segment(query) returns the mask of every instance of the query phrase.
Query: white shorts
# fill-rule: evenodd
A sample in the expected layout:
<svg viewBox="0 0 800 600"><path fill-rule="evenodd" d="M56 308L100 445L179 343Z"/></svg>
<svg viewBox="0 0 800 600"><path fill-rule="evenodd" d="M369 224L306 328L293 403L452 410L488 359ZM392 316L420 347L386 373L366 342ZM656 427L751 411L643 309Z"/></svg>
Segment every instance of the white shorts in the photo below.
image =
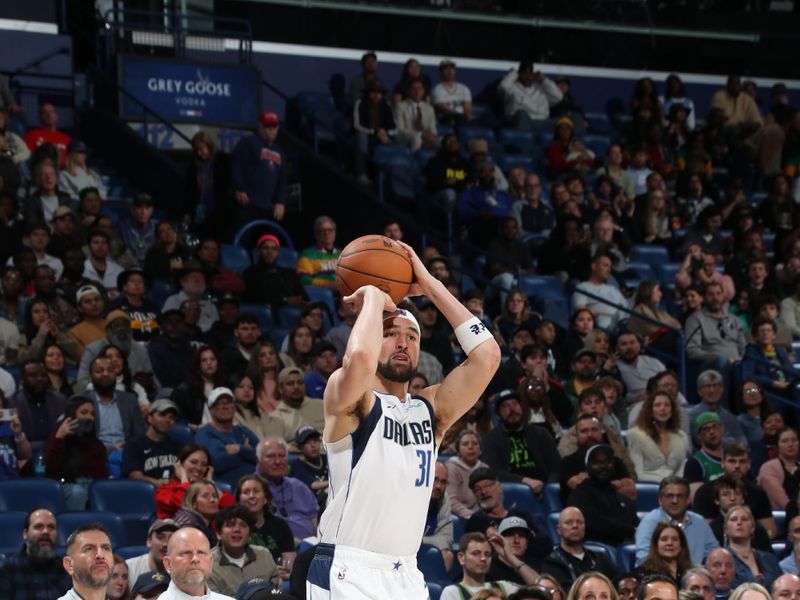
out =
<svg viewBox="0 0 800 600"><path fill-rule="evenodd" d="M307 580L307 600L429 600L429 594L422 573L417 569L416 556L399 557L375 553L350 547L326 544L320 544L317 548L309 569Z"/></svg>

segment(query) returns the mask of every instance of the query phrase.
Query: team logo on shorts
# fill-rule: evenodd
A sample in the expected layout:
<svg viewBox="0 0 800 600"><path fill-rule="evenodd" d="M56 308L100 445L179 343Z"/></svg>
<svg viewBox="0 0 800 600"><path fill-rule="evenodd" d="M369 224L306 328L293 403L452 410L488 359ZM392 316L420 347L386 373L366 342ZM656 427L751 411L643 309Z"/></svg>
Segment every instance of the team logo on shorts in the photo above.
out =
<svg viewBox="0 0 800 600"><path fill-rule="evenodd" d="M346 569L341 569L338 574L337 577L338 580L344 580L346 576Z"/></svg>

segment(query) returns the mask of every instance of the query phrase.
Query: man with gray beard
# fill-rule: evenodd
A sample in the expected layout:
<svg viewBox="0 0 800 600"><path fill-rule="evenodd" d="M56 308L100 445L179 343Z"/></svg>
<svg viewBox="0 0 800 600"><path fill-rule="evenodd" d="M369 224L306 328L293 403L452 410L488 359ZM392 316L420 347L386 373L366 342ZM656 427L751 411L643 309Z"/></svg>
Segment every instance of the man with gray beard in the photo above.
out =
<svg viewBox="0 0 800 600"><path fill-rule="evenodd" d="M57 532L57 524L54 516L48 509L35 509L26 516L22 537L24 544L19 553L7 555L0 569L0 598L28 598L38 600L55 600L70 588L70 578L62 567L62 561L56 554Z"/></svg>
<svg viewBox="0 0 800 600"><path fill-rule="evenodd" d="M111 579L113 560L113 553L109 533L101 523L85 523L76 528L69 536L66 543L66 555L62 560L63 568L72 578L72 588L57 600L106 600L106 587Z"/></svg>
<svg viewBox="0 0 800 600"><path fill-rule="evenodd" d="M89 367L93 360L98 356L104 348L110 344L118 347L126 358L130 372L134 377L141 372L154 377L153 370L146 347L143 343L134 341L131 329L131 321L129 315L124 311L117 309L112 311L105 317L106 334L105 338L90 343L86 348L81 359L77 378L78 386L83 390L90 381Z"/></svg>
<svg viewBox="0 0 800 600"><path fill-rule="evenodd" d="M164 558L164 566L171 578L168 589L158 597L162 600L184 600L201 597L205 600L234 600L230 597L209 590L207 583L212 570L213 560L208 539L203 532L198 529L187 527L176 531L169 540L167 554Z"/></svg>

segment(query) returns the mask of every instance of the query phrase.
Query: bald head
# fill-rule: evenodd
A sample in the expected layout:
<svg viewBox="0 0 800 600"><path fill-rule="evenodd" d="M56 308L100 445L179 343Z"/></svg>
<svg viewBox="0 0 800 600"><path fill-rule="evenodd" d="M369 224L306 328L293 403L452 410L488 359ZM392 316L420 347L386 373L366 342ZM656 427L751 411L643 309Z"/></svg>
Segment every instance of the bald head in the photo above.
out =
<svg viewBox="0 0 800 600"><path fill-rule="evenodd" d="M572 550L580 552L583 541L585 537L585 521L582 513L577 507L566 507L559 515L557 526L557 531L561 540L561 547L568 551Z"/></svg>
<svg viewBox="0 0 800 600"><path fill-rule="evenodd" d="M185 527L175 531L170 538L167 550L167 555L172 555L176 554L178 548L187 544L195 545L199 547L204 547L210 550L210 544L208 539L204 533L198 529L191 527Z"/></svg>
<svg viewBox="0 0 800 600"><path fill-rule="evenodd" d="M212 562L209 540L203 532L194 528L186 527L177 530L170 538L167 549L167 554L163 559L163 564L173 583L183 592L192 596L202 596L206 594L206 581L211 572Z"/></svg>
<svg viewBox="0 0 800 600"><path fill-rule="evenodd" d="M772 586L771 595L773 600L796 600L800 599L800 577L792 574L784 574L776 579Z"/></svg>

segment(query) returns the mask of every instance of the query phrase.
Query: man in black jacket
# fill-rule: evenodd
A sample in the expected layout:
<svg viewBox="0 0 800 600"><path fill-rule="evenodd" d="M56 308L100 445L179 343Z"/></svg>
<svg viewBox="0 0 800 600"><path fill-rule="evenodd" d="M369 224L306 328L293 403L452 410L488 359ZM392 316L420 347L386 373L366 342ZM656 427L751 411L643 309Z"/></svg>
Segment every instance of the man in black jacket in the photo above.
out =
<svg viewBox="0 0 800 600"><path fill-rule="evenodd" d="M451 211L456 202L458 197L466 188L471 176L471 168L469 162L460 152L460 146L457 134L449 133L443 137L440 151L426 164L426 184L427 190L432 196L433 203L447 213Z"/></svg>
<svg viewBox="0 0 800 600"><path fill-rule="evenodd" d="M586 527L583 515L579 509L574 507L567 507L559 515L557 527L560 543L544 560L540 571L552 575L565 590L570 588L577 577L588 571L599 571L611 579L618 575L616 569L605 553L595 552L586 548L583 543L586 535Z"/></svg>
<svg viewBox="0 0 800 600"><path fill-rule="evenodd" d="M504 390L497 395L495 402L495 409L500 421L500 426L492 430L484 437L482 458L488 465L497 471L501 481L519 482L528 485L536 496L541 496L543 487L547 481L557 481L559 464L561 459L552 436L543 428L532 424L526 424L523 418L523 410L516 390Z"/></svg>
<svg viewBox="0 0 800 600"><path fill-rule="evenodd" d="M588 450L586 456L586 465L588 476L570 495L567 505L579 508L585 519L587 537L591 540L614 546L634 539L636 526L638 522L635 503L619 493L612 483L614 471L614 451L608 444L597 444Z"/></svg>
<svg viewBox="0 0 800 600"><path fill-rule="evenodd" d="M257 246L260 257L259 263L247 268L243 274L246 290L245 295L250 302L270 304L275 312L281 305L302 306L308 302L308 298L301 281L294 269L278 266L277 261L280 249L280 240L275 235L265 234L258 239Z"/></svg>

